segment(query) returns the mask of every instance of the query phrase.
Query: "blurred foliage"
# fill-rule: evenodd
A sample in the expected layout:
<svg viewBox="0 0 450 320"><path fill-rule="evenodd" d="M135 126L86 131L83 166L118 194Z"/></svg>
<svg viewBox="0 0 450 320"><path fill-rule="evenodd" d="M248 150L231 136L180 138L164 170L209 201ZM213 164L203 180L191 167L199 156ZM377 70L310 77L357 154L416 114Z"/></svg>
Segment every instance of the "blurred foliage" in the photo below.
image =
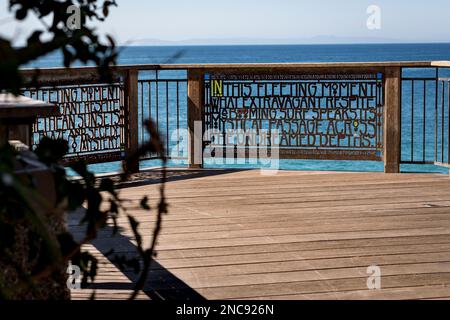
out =
<svg viewBox="0 0 450 320"><path fill-rule="evenodd" d="M79 175L80 179L71 179L66 174L66 169L60 164L68 150L67 142L63 140L54 140L44 137L34 152L19 153L9 144L0 148L0 298L7 299L28 298L48 298L48 292L43 292L40 284L55 276L63 281L62 286L66 284L63 277L57 273L65 272L68 262L80 267L82 272L82 288L94 281L97 274L98 264L97 259L89 253L81 250L83 246L96 238L99 231L109 225L113 225L112 238L117 234L117 219L121 214L126 216L137 244L135 256L128 257L115 254L113 246L107 256L123 270L130 268L139 276L135 286L135 290L130 298L134 299L140 290L144 288L151 262L155 254L155 246L161 227L162 217L167 211L164 189L166 177L164 169L159 202L155 208L151 207L146 196L139 201L140 208L149 212L155 211L157 218L152 239L148 247L143 243L139 228L139 222L130 214L116 190L117 184L111 178L97 178L82 161L69 166ZM27 173L18 173L17 165L29 163L30 155L44 164L55 183L56 203L50 203L38 190L32 170ZM129 157L126 161L133 161L137 157L148 152L160 154L165 167L164 147L151 121L146 123L151 139L139 149L138 153ZM54 228L55 223L62 224L64 215L76 214L80 210L84 211L79 226L85 226L86 230L84 237L80 240L75 240L74 236L64 227ZM24 229L27 235L21 242L24 248L16 248L17 239L22 239ZM130 173L124 172L121 178L122 183L129 178ZM50 298L61 298L60 293ZM20 250L25 250L27 255L21 254Z"/></svg>
<svg viewBox="0 0 450 320"><path fill-rule="evenodd" d="M19 68L51 52L59 51L63 54L65 68L70 66L77 61L85 64L92 63L97 66L102 80L110 80L109 67L115 64L117 56L117 52L114 40L111 36L106 35L104 41L97 33L95 27L90 26L96 22L104 21L108 15L111 7L117 6L116 1L100 0L9 0L9 10L19 22L33 15L42 23L42 27L28 34L26 46L18 47L13 46L12 39L0 38L0 90L6 90L18 94L25 81L19 73ZM80 29L69 28L68 22L72 15L69 8L74 5L80 9L81 17Z"/></svg>
<svg viewBox="0 0 450 320"><path fill-rule="evenodd" d="M51 278L61 285L60 290L67 292L65 269L70 261L81 268L83 287L93 282L98 272L98 260L87 252L82 252L82 247L97 237L99 231L111 224L113 236L118 232L117 218L121 215L126 216L137 243L137 254L131 258L115 254L112 248L108 253L108 257L123 269L130 268L139 275L131 300L144 288L161 226L162 216L168 211L164 193L166 174L164 168L158 204L154 207L149 204L148 196L139 201L141 209L154 213L157 217L151 242L146 248L139 230L139 223L127 210L117 192L117 183L107 178L98 179L82 161L70 166L81 178L77 180L68 178L62 160L68 150L67 141L43 138L34 152L18 152L8 144L0 147L0 299L39 299L64 297L65 292L49 293L55 285L46 286ZM13 47L12 39L0 38L0 90L19 94L22 87L31 85L36 87L37 79L23 79L20 72L21 67L49 53L58 51L62 52L64 67L70 67L74 62L91 63L97 66L101 81L111 81L111 67L116 64L117 52L114 41L110 36L105 36L104 43L91 23L102 21L108 16L110 8L116 5L115 1L85 0L9 0L9 11L20 21L33 14L42 24L42 28L34 31L28 36L26 47ZM30 159L45 166L50 178L54 181L56 199L54 203L46 198L37 187L36 178L32 172L18 173L17 168L26 166ZM147 121L146 126L151 139L140 148L137 154L131 155L124 161L124 170L141 155L150 152L160 154L165 169L164 147L152 121ZM64 225L64 216L80 211L84 214L79 224L85 227L86 231L82 239L76 239ZM68 8L73 5L80 7L82 21L80 28L73 30L66 25L71 14ZM130 174L124 171L122 181L128 180ZM36 77L40 75L37 69Z"/></svg>

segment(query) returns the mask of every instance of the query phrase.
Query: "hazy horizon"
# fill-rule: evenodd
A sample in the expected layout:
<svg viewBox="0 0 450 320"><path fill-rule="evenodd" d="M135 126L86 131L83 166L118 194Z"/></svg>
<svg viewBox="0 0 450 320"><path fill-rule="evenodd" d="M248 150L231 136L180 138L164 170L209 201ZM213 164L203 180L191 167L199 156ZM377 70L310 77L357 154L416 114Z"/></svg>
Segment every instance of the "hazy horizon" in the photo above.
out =
<svg viewBox="0 0 450 320"><path fill-rule="evenodd" d="M118 44L122 47L133 46L268 46L272 45L281 46L293 46L338 45L389 45L428 44L450 44L450 40L422 41L402 41L394 39L357 39L354 41L346 41L345 38L336 38L336 42L331 41L327 42L315 41L307 42L295 41L298 39L273 39L273 42L269 39L260 39L256 38L252 39L245 39L235 38L231 39L227 38L219 39L213 39L206 38L202 39L192 39L169 41L171 40L153 39L141 39L129 44Z"/></svg>
<svg viewBox="0 0 450 320"><path fill-rule="evenodd" d="M156 1L140 0L118 1L119 7L111 9L110 15L105 22L96 24L101 34L107 33L112 35L119 45L187 44L191 45L264 44L312 44L413 43L450 43L450 26L449 22L450 0L431 0L425 3L403 0L392 1L388 0L348 0L343 3L331 0L320 0L312 2L303 0L229 0L225 3L205 0L186 1L176 0ZM31 30L41 26L35 17L30 17L25 22L17 23L7 11L7 0L0 0L0 35L12 40L15 45L23 45ZM367 21L370 15L366 9L375 4L381 11L379 28L371 30L367 27Z"/></svg>

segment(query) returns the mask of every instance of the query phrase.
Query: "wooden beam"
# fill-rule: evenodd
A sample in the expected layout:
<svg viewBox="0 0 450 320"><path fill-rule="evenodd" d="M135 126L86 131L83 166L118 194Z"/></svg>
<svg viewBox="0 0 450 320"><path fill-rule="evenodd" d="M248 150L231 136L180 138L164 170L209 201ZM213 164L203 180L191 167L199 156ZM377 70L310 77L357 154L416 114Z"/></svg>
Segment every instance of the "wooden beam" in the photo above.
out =
<svg viewBox="0 0 450 320"><path fill-rule="evenodd" d="M20 124L9 126L8 127L8 139L11 140L16 140L20 141L31 148L33 143L32 138L32 122L36 122L36 118L32 118L28 121L31 123L26 124Z"/></svg>
<svg viewBox="0 0 450 320"><path fill-rule="evenodd" d="M131 70L127 72L125 80L125 111L126 117L124 126L125 128L125 151L127 156L134 154L138 151L139 145L139 126L138 103L138 71L134 70ZM139 161L137 160L127 164L124 163L128 172L134 173L139 172Z"/></svg>
<svg viewBox="0 0 450 320"><path fill-rule="evenodd" d="M204 103L204 74L201 70L191 69L188 72L188 160L189 168L201 168L203 165L203 159L202 155L203 151L203 141L202 137L203 133L202 126L202 119Z"/></svg>
<svg viewBox="0 0 450 320"><path fill-rule="evenodd" d="M386 69L385 76L385 97L384 120L384 169L385 173L400 173L401 141L401 67L391 67Z"/></svg>
<svg viewBox="0 0 450 320"><path fill-rule="evenodd" d="M366 68L379 67L383 68L392 67L419 68L426 68L436 66L450 66L450 61L401 61L369 62L325 62L313 63L309 62L297 63L235 63L228 64L222 63L190 64L145 64L123 65L116 66L111 68L112 71L121 73L130 70L162 70L197 69L256 69L279 68L284 69L299 68L303 69L308 68ZM41 74L44 78L48 77L69 78L74 76L84 75L88 72L91 72L91 77L98 78L98 71L97 67L87 66L89 67L55 68L47 68L39 70L39 81L41 81ZM36 75L36 69L21 69L22 75L28 77Z"/></svg>

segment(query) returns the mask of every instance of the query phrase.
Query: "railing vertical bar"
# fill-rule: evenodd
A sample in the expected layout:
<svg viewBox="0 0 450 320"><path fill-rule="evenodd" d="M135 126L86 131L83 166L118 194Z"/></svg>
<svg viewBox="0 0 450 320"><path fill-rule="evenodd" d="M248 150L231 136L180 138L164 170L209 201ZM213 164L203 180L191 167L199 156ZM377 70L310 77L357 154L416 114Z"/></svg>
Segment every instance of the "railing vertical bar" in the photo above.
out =
<svg viewBox="0 0 450 320"><path fill-rule="evenodd" d="M448 97L447 120L447 127L448 131L447 142L447 163L450 163L450 81L447 82L448 92Z"/></svg>
<svg viewBox="0 0 450 320"><path fill-rule="evenodd" d="M403 75L403 67L400 67L400 73L399 96L399 121L398 125L399 129L399 140L400 146L399 157L399 161L401 164L402 156L402 136L403 128L402 130L403 124L402 122L403 118L403 83L404 83L402 79ZM385 126L383 126L380 130L382 135L379 136L383 137L382 139L383 149L386 150L386 140L384 137L386 131L387 131ZM383 96L384 106L386 103L386 90L383 90ZM383 121L387 121L384 114L383 119ZM384 153L386 152L385 150Z"/></svg>
<svg viewBox="0 0 450 320"><path fill-rule="evenodd" d="M436 72L435 79L435 162L437 162L438 158L437 159L438 155L438 102L439 86L438 88L439 82L439 69L437 68L435 68Z"/></svg>
<svg viewBox="0 0 450 320"><path fill-rule="evenodd" d="M166 81L166 149L167 157L169 154L169 124L170 126L169 119L169 83L170 82Z"/></svg>
<svg viewBox="0 0 450 320"><path fill-rule="evenodd" d="M45 123L44 127L46 132L48 132L50 129L50 125L49 121L46 120ZM39 92L38 88L35 89L36 99L39 99ZM31 94L31 91L30 92Z"/></svg>
<svg viewBox="0 0 450 320"><path fill-rule="evenodd" d="M445 84L443 80L442 83L442 95L441 114L441 162L444 163L444 114L445 96Z"/></svg>
<svg viewBox="0 0 450 320"><path fill-rule="evenodd" d="M415 93L415 80L413 80L411 81L412 87L411 108L411 147L411 161L414 161L414 105L415 101L414 97Z"/></svg>
<svg viewBox="0 0 450 320"><path fill-rule="evenodd" d="M156 77L155 86L156 86L155 90L156 96L155 104L156 122L156 128L159 133L159 78L159 72L160 71L156 70Z"/></svg>
<svg viewBox="0 0 450 320"><path fill-rule="evenodd" d="M422 139L423 137L422 146L423 162L425 162L426 158L426 96L427 82L428 81L424 80L423 93L423 113L422 132Z"/></svg>
<svg viewBox="0 0 450 320"><path fill-rule="evenodd" d="M149 117L151 120L152 116L152 94L151 83L149 80L148 85L148 92L149 108Z"/></svg>
<svg viewBox="0 0 450 320"><path fill-rule="evenodd" d="M379 125L378 127L379 121L378 113L380 112L379 106L382 104L380 100L380 88L377 84L376 89L376 121L377 125L375 130L376 139L375 144L378 150L379 146L380 138L379 128L380 129ZM258 150L259 150L259 145L257 146Z"/></svg>
<svg viewBox="0 0 450 320"><path fill-rule="evenodd" d="M176 102L177 113L176 117L177 129L177 156L179 156L180 146L179 147L180 135L180 131L179 112L179 81L177 81L176 84L177 87L176 90L177 104Z"/></svg>
<svg viewBox="0 0 450 320"><path fill-rule="evenodd" d="M148 86L148 116L150 121L152 121L152 95L151 82L149 81L147 82ZM144 138L146 138L146 131L144 131ZM151 154L148 155L151 156Z"/></svg>
<svg viewBox="0 0 450 320"><path fill-rule="evenodd" d="M49 102L50 104L51 100L50 96L51 92L50 94L50 89L48 89L47 92L47 102ZM55 129L58 129L58 126L56 125L57 121L55 117L53 117L55 125ZM28 130L32 130L31 128ZM27 135L30 136L30 134ZM30 142L31 144L31 141Z"/></svg>
<svg viewBox="0 0 450 320"><path fill-rule="evenodd" d="M140 83L141 102L141 120L139 121L141 134L141 143L144 143L144 129L143 125L144 115L144 82Z"/></svg>

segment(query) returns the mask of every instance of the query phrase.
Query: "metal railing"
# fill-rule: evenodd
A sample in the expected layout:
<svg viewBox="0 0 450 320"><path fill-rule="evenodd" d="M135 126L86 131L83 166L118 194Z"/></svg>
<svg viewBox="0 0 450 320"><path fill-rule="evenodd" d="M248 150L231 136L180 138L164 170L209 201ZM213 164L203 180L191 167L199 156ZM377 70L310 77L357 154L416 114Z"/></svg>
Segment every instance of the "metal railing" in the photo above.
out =
<svg viewBox="0 0 450 320"><path fill-rule="evenodd" d="M59 138L67 140L69 145L69 156L85 159L93 163L120 160L125 146L124 134L125 120L124 86L120 82L110 84L80 84L53 86L44 86L37 88L27 88L23 90L23 95L36 99L58 104L60 108L61 115L44 118L39 118L33 126L33 148L45 136L53 138Z"/></svg>
<svg viewBox="0 0 450 320"><path fill-rule="evenodd" d="M403 69L401 97L402 101L401 116L402 120L401 125L401 144L402 148L401 159L401 164L430 164L435 165L448 166L450 149L449 144L450 129L449 124L449 103L450 99L449 88L450 79L441 77L441 73L448 73L450 69L446 68L426 68L424 69Z"/></svg>
<svg viewBox="0 0 450 320"><path fill-rule="evenodd" d="M187 80L185 75L177 75L177 78L161 78L160 71L156 70L153 75L152 79L138 79L139 89L139 144L145 141L149 138L147 132L143 124L145 120L152 119L156 125L156 127L165 142L166 151L168 159L181 159L188 160L183 155L183 150L187 150L187 140L183 139L187 126ZM149 154L141 158L144 160L154 159L158 156Z"/></svg>
<svg viewBox="0 0 450 320"><path fill-rule="evenodd" d="M427 164L449 164L449 80L438 71L450 67L449 62L380 62L376 63L310 63L288 64L144 65L120 66L113 68L113 84L99 81L95 68L43 69L39 71L38 88L24 88L24 94L60 105L61 116L39 119L34 128L34 144L43 136L60 137L69 140L68 162L81 158L90 163L121 160L149 137L142 122L149 117L153 120L165 142L168 159L186 159L191 167L201 167L203 163L203 151L212 145L205 133L208 126L225 128L225 124L234 127L253 120L264 122L261 128L271 127L270 120L276 120L282 133L286 135L285 128L302 121L312 123L325 122L313 134L337 144L303 143L297 131L295 139L298 143L281 149L280 158L295 159L374 160L385 161L385 172L398 172L400 163ZM267 108L257 104L245 105L245 98L249 101L278 102L303 98L309 102L302 106L273 105ZM330 110L336 113L346 108L357 115L349 120L330 116ZM407 74L409 69L424 70L428 68L435 74ZM339 126L346 129L333 134L326 130L327 126ZM289 94L281 92L286 85L292 88L305 88ZM252 93L234 93L233 86L241 86ZM31 79L36 75L34 70L25 70L23 75ZM240 101L239 106L231 107L228 103L233 100ZM199 134L195 132L195 127L199 122L202 130ZM148 154L141 159L154 159L156 155ZM267 85L273 89L271 94L259 90L267 89ZM352 93L353 84L360 87L359 91ZM309 90L311 86L320 87L316 93ZM288 114L287 107L295 117L279 116ZM139 171L139 164L135 163L133 171ZM312 114L323 114L320 119ZM252 119L252 114L258 114L257 119Z"/></svg>

